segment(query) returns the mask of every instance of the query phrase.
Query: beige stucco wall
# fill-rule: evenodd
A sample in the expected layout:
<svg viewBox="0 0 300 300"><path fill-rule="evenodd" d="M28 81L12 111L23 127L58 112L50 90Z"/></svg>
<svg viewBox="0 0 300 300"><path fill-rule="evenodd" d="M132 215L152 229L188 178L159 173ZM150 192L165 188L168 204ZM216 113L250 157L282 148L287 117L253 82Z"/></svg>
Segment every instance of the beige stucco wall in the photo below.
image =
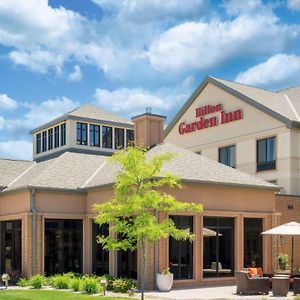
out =
<svg viewBox="0 0 300 300"><path fill-rule="evenodd" d="M266 180L277 180L279 186L283 188L281 193L294 194L300 194L300 134L299 130L286 128L284 124L274 118L217 87L209 83L202 91L166 137L165 140L196 152L201 152L201 154L214 160L218 161L219 148L234 145L236 146L236 168L247 173L258 176ZM181 122L191 123L197 120L195 116L195 109L207 105L214 105L222 103L223 107L226 112L233 111L240 109L243 111L243 119L209 128L204 129L192 132L188 134L180 135L178 131L178 127ZM256 172L256 140L266 138L276 136L276 170L260 172ZM219 115L219 113L205 115L206 118Z"/></svg>
<svg viewBox="0 0 300 300"><path fill-rule="evenodd" d="M23 192L9 193L4 194L0 196L0 216L7 216L21 213L30 212L30 192L28 191Z"/></svg>

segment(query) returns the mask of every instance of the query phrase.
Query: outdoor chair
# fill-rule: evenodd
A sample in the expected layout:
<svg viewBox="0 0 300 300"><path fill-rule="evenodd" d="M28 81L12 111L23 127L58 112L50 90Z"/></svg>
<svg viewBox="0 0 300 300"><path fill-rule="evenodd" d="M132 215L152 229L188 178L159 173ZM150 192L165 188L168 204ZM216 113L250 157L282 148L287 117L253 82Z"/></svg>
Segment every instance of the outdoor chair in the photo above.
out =
<svg viewBox="0 0 300 300"><path fill-rule="evenodd" d="M270 285L269 278L267 277L260 277L250 278L247 271L237 271L236 270L235 275L237 286L237 294L263 294L268 295L270 290Z"/></svg>
<svg viewBox="0 0 300 300"><path fill-rule="evenodd" d="M293 280L293 291L294 295L300 294L300 278L296 278L296 276Z"/></svg>

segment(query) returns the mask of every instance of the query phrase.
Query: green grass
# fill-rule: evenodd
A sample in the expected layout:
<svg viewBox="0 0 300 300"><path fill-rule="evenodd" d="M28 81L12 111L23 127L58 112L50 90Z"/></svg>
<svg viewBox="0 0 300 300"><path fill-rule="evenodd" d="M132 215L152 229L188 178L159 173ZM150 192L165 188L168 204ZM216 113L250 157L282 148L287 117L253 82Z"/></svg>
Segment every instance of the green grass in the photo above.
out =
<svg viewBox="0 0 300 300"><path fill-rule="evenodd" d="M100 299L111 300L119 300L124 299L128 300L128 298L103 297L99 296L95 297L86 295L70 293L70 292L59 291L39 290L3 290L1 291L0 292L0 299L3 300L74 300L93 300L97 298L97 299L102 300Z"/></svg>

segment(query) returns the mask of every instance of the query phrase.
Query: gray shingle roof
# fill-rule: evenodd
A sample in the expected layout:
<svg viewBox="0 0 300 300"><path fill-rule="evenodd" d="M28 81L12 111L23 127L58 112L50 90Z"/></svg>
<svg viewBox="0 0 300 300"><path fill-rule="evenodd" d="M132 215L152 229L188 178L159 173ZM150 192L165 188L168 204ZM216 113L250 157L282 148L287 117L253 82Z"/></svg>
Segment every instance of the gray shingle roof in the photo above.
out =
<svg viewBox="0 0 300 300"><path fill-rule="evenodd" d="M101 109L97 107L90 104L86 104L84 105L79 107L48 122L38 127L31 131L31 133L34 133L54 125L65 120L70 119L81 119L95 121L96 120L101 122L116 123L133 126L133 123L129 120L125 118L114 115L112 113L104 111Z"/></svg>
<svg viewBox="0 0 300 300"><path fill-rule="evenodd" d="M108 160L107 156L65 152L59 157L37 163L35 162L25 162L24 164L16 162L12 165L6 164L0 170L0 178L3 178L1 182L10 182L25 171L25 165L30 168L27 172L12 184L5 190L12 190L29 186L45 188L72 190L81 190L98 187L105 185L114 183L116 174L120 170L120 166ZM182 178L182 180L196 182L231 185L244 186L271 189L279 189L274 185L269 183L261 179L223 165L217 162L174 145L165 143L152 148L149 152L149 157L168 152L172 152L176 154L175 159L165 165L162 170L162 175L166 172L171 172ZM9 179L5 177L10 169L16 170L9 175Z"/></svg>
<svg viewBox="0 0 300 300"><path fill-rule="evenodd" d="M179 120L181 117L195 100L208 83L210 83L233 95L243 101L266 113L279 120L289 128L295 127L300 129L300 86L277 92L270 91L231 81L226 80L214 77L207 76L196 89L168 125L165 131L165 136L169 133Z"/></svg>

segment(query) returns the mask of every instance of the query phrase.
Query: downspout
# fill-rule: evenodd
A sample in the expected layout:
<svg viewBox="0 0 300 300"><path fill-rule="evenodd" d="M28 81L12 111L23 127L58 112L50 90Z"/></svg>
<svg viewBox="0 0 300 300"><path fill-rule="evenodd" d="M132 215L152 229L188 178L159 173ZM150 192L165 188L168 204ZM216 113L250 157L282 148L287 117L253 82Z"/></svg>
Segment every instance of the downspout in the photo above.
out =
<svg viewBox="0 0 300 300"><path fill-rule="evenodd" d="M154 244L154 289L156 290L157 288L156 275L158 272L158 262L159 246L159 241L155 241ZM159 215L157 210L154 211L156 212L154 212L156 220L158 221L158 219Z"/></svg>
<svg viewBox="0 0 300 300"><path fill-rule="evenodd" d="M31 189L30 198L30 202L32 217L32 275L35 275L36 273L36 262L37 248L36 250L37 242L36 244L37 236L37 220L36 199L35 189L33 188Z"/></svg>

